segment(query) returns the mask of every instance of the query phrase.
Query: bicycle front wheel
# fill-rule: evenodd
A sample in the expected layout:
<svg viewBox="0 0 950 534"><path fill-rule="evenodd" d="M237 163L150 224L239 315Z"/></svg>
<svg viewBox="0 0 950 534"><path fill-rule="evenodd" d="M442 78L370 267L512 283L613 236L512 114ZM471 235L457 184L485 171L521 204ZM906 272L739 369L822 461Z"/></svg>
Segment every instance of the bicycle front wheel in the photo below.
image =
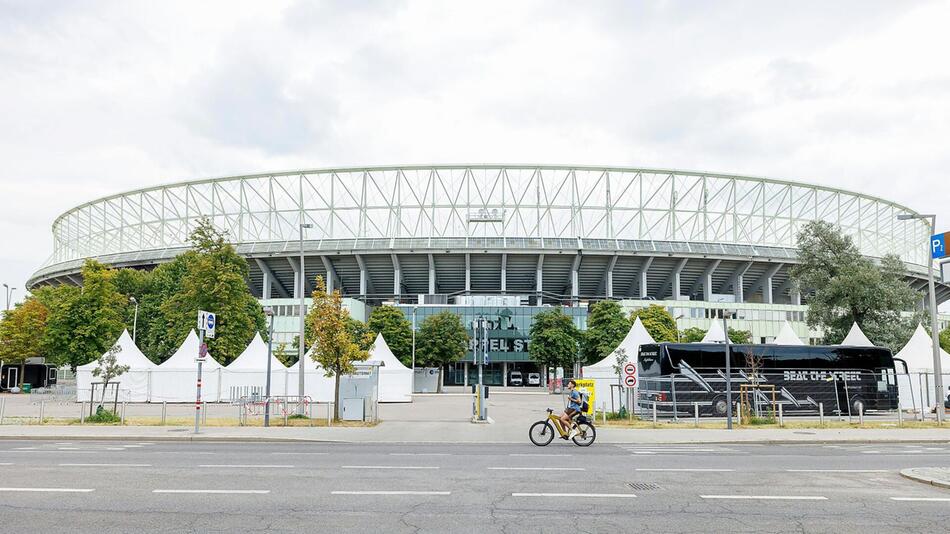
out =
<svg viewBox="0 0 950 534"><path fill-rule="evenodd" d="M576 445L584 447L589 446L596 440L596 431L594 427L591 423L583 422L577 424L577 428L578 432L576 436L574 436L572 440Z"/></svg>
<svg viewBox="0 0 950 534"><path fill-rule="evenodd" d="M531 426L529 432L529 437L532 443L537 446L546 446L554 439L555 430L548 421L538 421Z"/></svg>

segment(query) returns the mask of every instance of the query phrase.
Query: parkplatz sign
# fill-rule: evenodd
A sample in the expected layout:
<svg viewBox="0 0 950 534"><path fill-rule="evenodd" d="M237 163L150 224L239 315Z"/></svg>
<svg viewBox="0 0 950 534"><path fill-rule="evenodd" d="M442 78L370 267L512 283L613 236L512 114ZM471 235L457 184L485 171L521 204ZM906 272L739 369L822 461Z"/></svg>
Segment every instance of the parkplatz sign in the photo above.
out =
<svg viewBox="0 0 950 534"><path fill-rule="evenodd" d="M933 235L930 241L930 246L932 255L932 259L941 259L948 256L946 246L947 242L950 237L950 232L945 232L945 233Z"/></svg>

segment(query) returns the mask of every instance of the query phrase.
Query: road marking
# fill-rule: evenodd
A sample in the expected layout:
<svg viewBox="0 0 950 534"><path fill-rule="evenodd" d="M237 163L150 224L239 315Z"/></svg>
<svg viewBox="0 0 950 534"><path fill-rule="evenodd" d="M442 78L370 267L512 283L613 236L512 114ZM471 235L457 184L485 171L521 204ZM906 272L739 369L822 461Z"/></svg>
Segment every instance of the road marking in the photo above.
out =
<svg viewBox="0 0 950 534"><path fill-rule="evenodd" d="M80 450L80 448L76 447L58 447L58 450L63 451L71 451Z"/></svg>
<svg viewBox="0 0 950 534"><path fill-rule="evenodd" d="M593 494L581 493L511 493L512 497L572 497L608 498L634 498L637 496L633 494L625 494L621 493L617 494L611 494L607 493L601 494L591 493Z"/></svg>
<svg viewBox="0 0 950 534"><path fill-rule="evenodd" d="M439 469L439 466L386 466L358 465L344 465L340 467L343 469L417 469Z"/></svg>
<svg viewBox="0 0 950 534"><path fill-rule="evenodd" d="M866 454L880 454L880 451L874 450L870 450L868 451L860 451L861 453Z"/></svg>
<svg viewBox="0 0 950 534"><path fill-rule="evenodd" d="M331 495L449 495L452 493L448 491L332 491Z"/></svg>
<svg viewBox="0 0 950 534"><path fill-rule="evenodd" d="M56 445L71 445L74 443L70 442L57 442Z"/></svg>
<svg viewBox="0 0 950 534"><path fill-rule="evenodd" d="M117 451L122 451L127 450L122 447L108 447L104 450Z"/></svg>
<svg viewBox="0 0 950 534"><path fill-rule="evenodd" d="M293 468L293 465L269 464L202 464L197 467L208 468Z"/></svg>
<svg viewBox="0 0 950 534"><path fill-rule="evenodd" d="M576 467L488 467L487 470L504 470L527 471L584 471L586 468Z"/></svg>
<svg viewBox="0 0 950 534"><path fill-rule="evenodd" d="M741 500L827 500L827 498L823 496L785 496L763 495L700 495L701 498L706 499L718 499Z"/></svg>
<svg viewBox="0 0 950 534"><path fill-rule="evenodd" d="M890 471L884 469L786 469L787 472L805 472L824 473L822 472L831 473L886 473Z"/></svg>
<svg viewBox="0 0 950 534"><path fill-rule="evenodd" d="M508 456L519 457L569 457L573 454L556 454L534 453L513 453Z"/></svg>
<svg viewBox="0 0 950 534"><path fill-rule="evenodd" d="M0 492L47 492L70 493L86 493L95 491L94 489L76 488L43 488L30 487L26 488L0 488Z"/></svg>
<svg viewBox="0 0 950 534"><path fill-rule="evenodd" d="M38 448L34 447L18 447L13 450L35 450Z"/></svg>
<svg viewBox="0 0 950 534"><path fill-rule="evenodd" d="M389 453L390 455L395 456L450 456L450 453Z"/></svg>
<svg viewBox="0 0 950 534"><path fill-rule="evenodd" d="M14 465L13 463L7 462L3 462L5 463L0 463L0 466L7 466Z"/></svg>
<svg viewBox="0 0 950 534"><path fill-rule="evenodd" d="M168 494L269 494L271 490L197 490L175 489L156 489L151 492L153 493Z"/></svg>
<svg viewBox="0 0 950 534"><path fill-rule="evenodd" d="M142 447L142 445L136 444L130 444L128 445L123 445L124 448L137 448Z"/></svg>
<svg viewBox="0 0 950 534"><path fill-rule="evenodd" d="M654 471L661 472L734 472L734 469L706 468L636 468L635 471L643 471L650 472Z"/></svg>
<svg viewBox="0 0 950 534"><path fill-rule="evenodd" d="M61 467L151 467L151 464L135 464L127 463L123 464L95 463L62 463L57 465Z"/></svg>
<svg viewBox="0 0 950 534"><path fill-rule="evenodd" d="M324 452L272 452L271 455L327 455L330 453Z"/></svg>
<svg viewBox="0 0 950 534"><path fill-rule="evenodd" d="M950 498L946 497L892 497L889 499L896 501L907 501L930 502L950 502Z"/></svg>

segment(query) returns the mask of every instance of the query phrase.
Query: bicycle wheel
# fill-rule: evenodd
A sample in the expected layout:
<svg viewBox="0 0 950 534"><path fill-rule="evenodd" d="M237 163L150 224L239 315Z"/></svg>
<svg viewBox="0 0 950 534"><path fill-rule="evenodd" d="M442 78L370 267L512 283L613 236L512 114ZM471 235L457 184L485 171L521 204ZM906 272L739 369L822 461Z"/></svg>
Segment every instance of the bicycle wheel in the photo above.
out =
<svg viewBox="0 0 950 534"><path fill-rule="evenodd" d="M546 446L554 439L555 430L548 421L538 421L531 426L529 432L529 437L532 443L538 446Z"/></svg>
<svg viewBox="0 0 950 534"><path fill-rule="evenodd" d="M596 431L592 423L586 422L582 422L577 424L578 433L572 440L576 445L584 447L589 446L596 440Z"/></svg>

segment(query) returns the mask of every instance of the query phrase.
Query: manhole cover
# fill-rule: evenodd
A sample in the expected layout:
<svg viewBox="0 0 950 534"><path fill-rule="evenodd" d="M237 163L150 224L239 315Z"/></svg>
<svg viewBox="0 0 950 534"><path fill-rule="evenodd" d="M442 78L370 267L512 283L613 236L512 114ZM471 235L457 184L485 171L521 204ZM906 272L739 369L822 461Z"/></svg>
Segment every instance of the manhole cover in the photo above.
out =
<svg viewBox="0 0 950 534"><path fill-rule="evenodd" d="M648 490L658 490L661 488L656 484L652 483L638 482L634 482L625 484L631 489L643 491Z"/></svg>

